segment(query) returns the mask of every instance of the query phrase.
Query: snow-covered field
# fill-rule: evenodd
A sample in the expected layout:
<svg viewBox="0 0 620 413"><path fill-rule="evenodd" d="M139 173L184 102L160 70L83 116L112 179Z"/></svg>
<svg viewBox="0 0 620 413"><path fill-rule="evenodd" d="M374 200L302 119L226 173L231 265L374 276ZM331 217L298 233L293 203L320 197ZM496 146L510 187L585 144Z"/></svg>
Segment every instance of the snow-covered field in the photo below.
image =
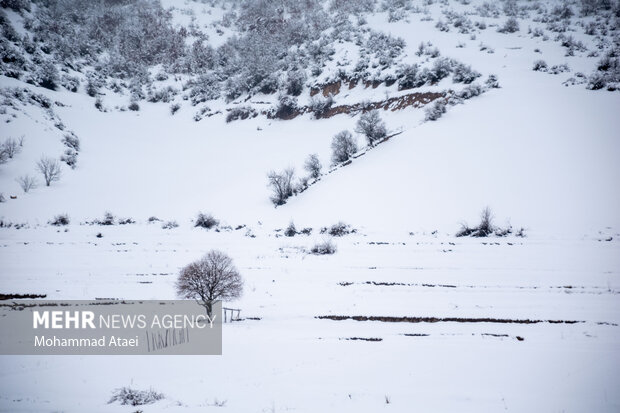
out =
<svg viewBox="0 0 620 413"><path fill-rule="evenodd" d="M614 412L620 410L620 190L619 92L563 84L577 73L592 74L604 52L582 28L596 17L579 17L579 2L567 3L575 12L569 32L588 49L567 57L562 42L531 35L527 27L547 27L532 14L519 17L519 32L497 33L507 16L481 18L474 7L483 2L413 2L427 13L410 12L404 20L388 22L387 12L368 13L363 24L406 40L404 59L413 58L419 43L429 41L445 55L471 66L484 76L495 73L501 86L453 106L437 121L425 121L424 109L410 107L397 111L379 111L393 137L328 174L333 136L341 130L354 130L358 113L316 119L309 112L288 121L264 116L226 123L225 112L238 103L262 110L274 103L275 95L242 96L231 103L221 99L206 103L216 114L195 122L196 109L178 95L179 112L171 116L169 103L140 101L140 111L119 111L130 99L107 89L101 95L103 112L85 92L53 91L0 75L0 86L27 88L58 103L51 113L34 104L21 103L2 112L2 138L25 136L22 151L0 167L0 191L6 199L0 206L0 294L45 294L48 299L174 299L178 270L211 249L223 250L233 259L245 281L244 296L228 305L242 310L242 321L223 325L223 356L0 356L0 411L13 412L284 412L349 411L498 412ZM271 202L266 173L292 166L301 174L306 156L316 152L325 168L320 180L275 209ZM63 154L62 136L69 130L79 137L81 145L76 169L63 165L61 180L23 193L15 178L31 173L42 154ZM200 2L167 2L178 25L190 25L192 14L216 47L224 43L232 29L214 24L225 12ZM382 83L376 88L357 85L334 96L338 105L382 100L412 92ZM481 209L489 205L497 225L514 231L505 237L455 237L463 221L476 226ZM144 406L108 405L113 390L123 386L160 391L166 398ZM439 31L436 25L447 8L486 23L487 29ZM333 255L310 255L312 246L329 238L319 230L341 221L351 225L357 232L331 239L338 249ZM219 231L193 227L198 211L211 213L220 220ZM538 58L552 65L567 63L570 70L555 75L531 70ZM108 212L136 223L104 226L89 223ZM462 87L445 80L412 91L439 92ZM353 60L354 44L335 45L337 60ZM309 235L283 236L288 223L313 229ZM63 212L71 218L68 226L52 226L47 222ZM5 10L20 33L25 30L19 14ZM604 46L618 49L617 34L611 29ZM162 229L164 221L177 221L178 228ZM306 105L310 98L307 87L298 100ZM337 65L331 61L321 76L328 76ZM549 8L562 2L538 2ZM54 126L60 119L66 130Z"/></svg>

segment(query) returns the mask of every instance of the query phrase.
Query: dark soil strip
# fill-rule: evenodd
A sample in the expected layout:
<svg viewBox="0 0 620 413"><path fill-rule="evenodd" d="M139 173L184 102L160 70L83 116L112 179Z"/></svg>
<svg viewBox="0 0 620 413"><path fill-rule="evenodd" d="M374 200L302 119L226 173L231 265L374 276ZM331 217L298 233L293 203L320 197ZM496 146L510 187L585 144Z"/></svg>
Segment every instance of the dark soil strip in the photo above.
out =
<svg viewBox="0 0 620 413"><path fill-rule="evenodd" d="M26 299L45 298L47 294L4 294L0 293L0 300L22 299Z"/></svg>
<svg viewBox="0 0 620 413"><path fill-rule="evenodd" d="M363 341L378 342L382 341L382 338L376 338L372 337L368 338L360 337L349 337L351 338L346 338L343 340L349 340L356 341L360 340Z"/></svg>
<svg viewBox="0 0 620 413"><path fill-rule="evenodd" d="M382 316L345 316L327 315L325 316L317 316L314 318L322 319L326 319L338 321L346 320L365 321L395 322L418 323L458 322L461 323L487 323L532 324L544 323L563 324L567 324L584 323L584 321L568 320L541 320L519 319L507 319L485 318L468 318L448 317L444 318L432 317L404 317Z"/></svg>
<svg viewBox="0 0 620 413"><path fill-rule="evenodd" d="M620 291L611 290L607 287L595 286L573 286L569 285L563 286L550 286L546 287L532 286L487 286L465 285L438 284L418 283L388 282L367 281L363 282L344 282L344 281L337 284L341 286L350 286L354 284L380 286L399 286L420 287L435 288L433 287L446 288L456 288L479 289L507 289L530 290L573 290L577 293L600 294L608 293L611 294L618 294ZM376 269L376 267L369 267L369 269Z"/></svg>

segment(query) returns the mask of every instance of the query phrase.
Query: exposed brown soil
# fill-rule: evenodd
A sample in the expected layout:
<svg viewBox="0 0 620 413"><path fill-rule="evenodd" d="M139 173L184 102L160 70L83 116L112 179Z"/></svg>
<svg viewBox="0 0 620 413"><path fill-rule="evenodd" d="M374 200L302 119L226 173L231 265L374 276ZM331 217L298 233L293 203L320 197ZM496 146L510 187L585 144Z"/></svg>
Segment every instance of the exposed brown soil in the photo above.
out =
<svg viewBox="0 0 620 413"><path fill-rule="evenodd" d="M497 323L520 324L535 324L542 323L565 324L583 323L585 321L567 320L541 320L519 319L507 319L485 318L468 318L448 317L444 318L432 317L405 317L383 316L343 316L327 315L325 316L317 316L314 318L322 319L326 319L338 321L346 320L365 321L396 322L419 323L457 322L462 323Z"/></svg>
<svg viewBox="0 0 620 413"><path fill-rule="evenodd" d="M345 105L334 106L322 113L320 118L328 118L340 114L353 114L379 109L395 111L404 109L410 107L419 108L437 99L445 97L445 93L427 92L423 93L416 92L376 102L368 102ZM310 106L299 107L294 109L290 108L286 110L275 113L268 111L261 112L270 119L277 118L284 120L288 120L293 119L300 115L311 112Z"/></svg>

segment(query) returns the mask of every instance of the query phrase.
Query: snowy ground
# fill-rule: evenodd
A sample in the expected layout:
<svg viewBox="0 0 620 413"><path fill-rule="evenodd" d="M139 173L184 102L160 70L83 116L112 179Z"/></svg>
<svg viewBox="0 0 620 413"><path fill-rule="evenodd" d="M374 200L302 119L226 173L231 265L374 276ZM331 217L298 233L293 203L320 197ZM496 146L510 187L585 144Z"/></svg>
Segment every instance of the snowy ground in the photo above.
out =
<svg viewBox="0 0 620 413"><path fill-rule="evenodd" d="M532 412L615 412L620 410L620 232L619 93L561 84L576 72L591 73L597 61L583 53L567 58L561 45L525 34L531 21L521 21L521 31L510 35L497 33L495 26L476 34L443 33L414 13L405 21L387 24L385 13L369 17L367 22L406 39L410 56L421 41L432 41L443 54L498 76L501 87L453 107L439 121L423 123L423 109L380 113L391 131L403 131L276 209L269 200L266 172L293 166L300 172L306 155L317 152L325 166L329 165L331 136L343 129L353 130L357 118L343 115L317 121L307 114L287 122L260 117L226 124L223 115L193 121L195 110L186 105L173 117L167 104L140 102L140 112L119 112L112 107L127 104L127 97L105 96L108 112L97 111L88 95L32 88L66 105L53 110L82 141L77 170L64 169L61 181L23 195L14 177L33 172L34 162L43 154L62 153L61 135L38 108L30 108L1 129L8 136L27 135L22 153L0 168L0 186L8 202L0 204L0 219L24 227L0 228L0 293L46 294L49 299L93 299L100 297L139 299L173 299L178 270L213 247L229 253L246 281L243 298L229 305L251 318L224 326L223 356L194 357L0 357L0 412L282 412L351 411ZM455 238L461 222L476 224L481 208L491 206L498 226L525 227L527 237ZM167 398L154 404L136 407L107 403L114 389L123 386L161 391ZM306 251L325 238L318 230L343 219L359 232L334 239L338 249L333 256L314 256ZM468 320L418 323L317 319L326 316L454 317ZM338 103L397 96L396 87L358 88L341 92ZM216 232L192 227L198 211L211 212L232 229ZM531 71L533 62L542 57L550 64L568 63L572 72L555 75ZM107 212L138 221L131 225L100 226L83 224ZM313 227L312 235L287 238L277 231L293 220L298 228ZM46 223L58 213L68 213L72 224L57 228ZM149 216L178 221L179 228L162 230L161 222L147 223ZM542 321L534 324L471 321L481 318ZM25 86L17 80L0 77L1 86ZM441 90L454 86L444 82L427 90ZM189 14L178 13L179 25L190 20ZM503 17L486 19L488 24L503 24ZM479 50L482 43L492 46L494 53ZM593 47L581 31L573 35ZM429 8L437 19L440 5Z"/></svg>
<svg viewBox="0 0 620 413"><path fill-rule="evenodd" d="M4 231L2 244L3 274L0 290L45 293L51 298L173 298L173 284L178 268L213 246L231 254L247 282L243 299L230 305L242 308L243 316L261 318L224 325L224 355L197 357L2 357L2 411L136 411L131 408L105 404L114 388L125 385L155 389L166 394L166 400L140 408L144 411L209 411L216 398L232 411L376 411L380 409L439 411L616 411L620 404L616 387L620 362L616 352L620 336L620 271L618 235L611 241L600 240L599 235L569 240L546 238L456 239L445 234L361 233L336 239L338 252L330 258L303 253L318 236L277 237L269 231L256 230L256 238L245 237L242 230L219 234L199 229L162 230L155 226L131 225L103 229L103 239L93 237L102 227L76 226L63 233L50 228ZM579 321L574 324L517 324L458 322L412 323L315 319L320 315L482 318L525 320ZM349 338L380 338L377 343Z"/></svg>

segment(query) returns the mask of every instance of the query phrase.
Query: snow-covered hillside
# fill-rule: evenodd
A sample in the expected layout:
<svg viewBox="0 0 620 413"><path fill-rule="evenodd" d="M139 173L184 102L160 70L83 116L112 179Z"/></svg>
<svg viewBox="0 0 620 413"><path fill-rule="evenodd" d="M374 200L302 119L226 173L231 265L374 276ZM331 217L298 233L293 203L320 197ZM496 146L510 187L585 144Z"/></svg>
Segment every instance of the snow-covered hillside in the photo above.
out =
<svg viewBox="0 0 620 413"><path fill-rule="evenodd" d="M98 297L173 299L179 269L214 247L232 256L246 281L245 294L232 304L250 319L224 326L224 355L209 357L2 357L0 411L136 411L136 407L106 404L115 388L125 386L160 390L167 397L138 411L352 411L618 411L620 320L620 162L620 3L605 0L459 1L407 0L312 1L134 1L110 2L0 0L0 201L0 294L42 294L51 299L93 299ZM462 228L475 226L488 205L495 231L487 238L457 237ZM267 175L294 168L291 191L277 203ZM377 112L386 132L373 143L359 129L360 118ZM358 147L343 159L334 160L334 136L348 130ZM37 164L43 157L59 163L61 175L47 186ZM318 178L309 178L304 166L311 153L323 164ZM199 213L212 214L220 222L210 230L194 226ZM311 254L314 245L333 243L335 254ZM340 221L354 232L341 236L328 228ZM288 238L283 230L293 222L298 233ZM52 225L58 215L66 215L69 225ZM100 225L110 212L112 225ZM385 319L354 321L356 316ZM388 317L418 320L388 322Z"/></svg>

